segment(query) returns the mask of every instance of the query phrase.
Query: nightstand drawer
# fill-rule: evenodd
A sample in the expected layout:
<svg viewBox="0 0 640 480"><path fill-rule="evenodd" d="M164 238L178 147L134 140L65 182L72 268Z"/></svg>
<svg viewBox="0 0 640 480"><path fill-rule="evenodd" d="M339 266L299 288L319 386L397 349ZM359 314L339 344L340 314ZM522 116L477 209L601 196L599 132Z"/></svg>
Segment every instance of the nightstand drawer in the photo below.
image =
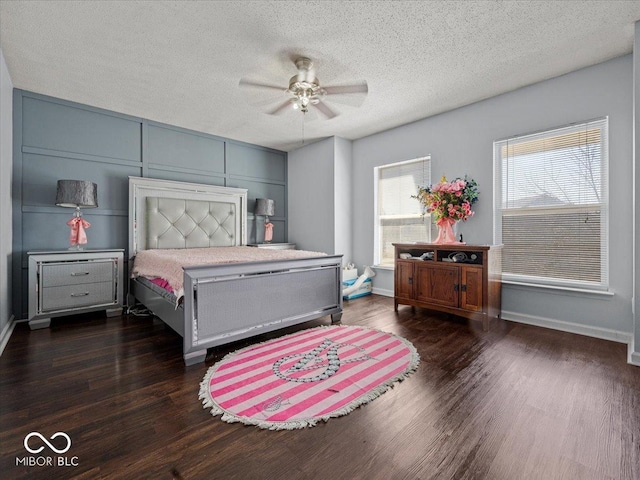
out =
<svg viewBox="0 0 640 480"><path fill-rule="evenodd" d="M104 282L112 282L114 274L115 263L111 260L100 260L98 261L64 262L58 263L49 263L41 265L42 287L49 287Z"/></svg>
<svg viewBox="0 0 640 480"><path fill-rule="evenodd" d="M114 283L110 281L109 282L89 283L74 285L67 285L43 288L42 295L41 312L49 312L71 309L88 306L94 306L116 304L116 297L114 289Z"/></svg>

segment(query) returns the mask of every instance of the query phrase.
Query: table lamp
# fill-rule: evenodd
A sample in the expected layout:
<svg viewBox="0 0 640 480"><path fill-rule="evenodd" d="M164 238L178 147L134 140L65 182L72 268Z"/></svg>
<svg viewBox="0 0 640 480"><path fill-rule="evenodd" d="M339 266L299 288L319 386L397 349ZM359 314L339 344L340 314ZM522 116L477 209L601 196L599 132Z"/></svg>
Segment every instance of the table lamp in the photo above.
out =
<svg viewBox="0 0 640 480"><path fill-rule="evenodd" d="M70 237L71 250L81 250L83 245L87 243L87 239L85 229L92 225L82 218L81 208L94 208L98 207L97 198L97 185L91 182L82 180L58 180L57 185L56 205L71 208L75 208L74 217L66 223L71 228Z"/></svg>
<svg viewBox="0 0 640 480"><path fill-rule="evenodd" d="M257 216L265 216L265 224L264 243L271 243L273 236L273 224L269 222L269 216L273 216L275 213L275 201L271 199L267 199L257 198L254 213Z"/></svg>

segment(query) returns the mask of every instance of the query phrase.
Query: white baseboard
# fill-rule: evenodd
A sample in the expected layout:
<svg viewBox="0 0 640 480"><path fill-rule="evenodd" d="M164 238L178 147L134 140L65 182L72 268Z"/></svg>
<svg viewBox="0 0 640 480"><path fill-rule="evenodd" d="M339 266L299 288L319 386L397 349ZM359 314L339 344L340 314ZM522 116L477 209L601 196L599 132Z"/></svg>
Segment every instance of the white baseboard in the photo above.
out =
<svg viewBox="0 0 640 480"><path fill-rule="evenodd" d="M640 366L640 352L634 351L633 342L633 334L606 328L590 326L541 317L517 313L503 310L500 317L505 320L557 330L627 344L628 346L628 363L635 365ZM371 293L389 297L394 297L394 291L374 287Z"/></svg>
<svg viewBox="0 0 640 480"><path fill-rule="evenodd" d="M563 331L621 343L630 344L633 334L625 332L599 327L590 326L541 317L502 310L501 319Z"/></svg>
<svg viewBox="0 0 640 480"><path fill-rule="evenodd" d="M382 289L373 287L372 289L372 293L378 295L390 297L394 297L394 291L392 290Z"/></svg>
<svg viewBox="0 0 640 480"><path fill-rule="evenodd" d="M0 354L1 356L7 344L13 331L15 326L14 315L11 315L8 322L0 334Z"/></svg>
<svg viewBox="0 0 640 480"><path fill-rule="evenodd" d="M640 365L640 353L632 351L633 335L630 333L599 327L590 326L541 317L534 316L516 313L502 310L501 319L567 332L627 344L629 349L628 362L635 365Z"/></svg>

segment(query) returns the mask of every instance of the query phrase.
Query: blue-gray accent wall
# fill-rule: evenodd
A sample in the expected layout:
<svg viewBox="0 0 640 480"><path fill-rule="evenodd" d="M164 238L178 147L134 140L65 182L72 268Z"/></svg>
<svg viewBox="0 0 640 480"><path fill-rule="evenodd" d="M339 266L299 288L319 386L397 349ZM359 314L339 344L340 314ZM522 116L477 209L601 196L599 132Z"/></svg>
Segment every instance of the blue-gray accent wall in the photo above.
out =
<svg viewBox="0 0 640 480"><path fill-rule="evenodd" d="M89 243L86 248L128 248L128 176L137 176L244 188L248 188L248 243L262 240L263 218L253 218L252 210L256 198L273 198L276 203L276 214L269 219L274 223L274 242L287 242L287 153L71 102L16 89L13 98L14 153L13 164L13 311L17 319L27 315L27 252L34 250L63 250L68 248L69 229L65 224L74 210L55 206L56 186L59 179L90 180L98 185L98 208L85 210L84 218L92 224L87 233Z"/></svg>

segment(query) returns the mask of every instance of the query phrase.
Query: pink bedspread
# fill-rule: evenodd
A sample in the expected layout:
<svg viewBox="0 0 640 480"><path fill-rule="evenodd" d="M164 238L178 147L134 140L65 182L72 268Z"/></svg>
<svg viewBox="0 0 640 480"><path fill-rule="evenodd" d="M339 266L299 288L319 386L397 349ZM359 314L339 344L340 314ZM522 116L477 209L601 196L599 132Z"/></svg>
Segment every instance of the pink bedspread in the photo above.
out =
<svg viewBox="0 0 640 480"><path fill-rule="evenodd" d="M222 247L183 249L158 249L141 251L135 256L132 272L132 277L143 276L149 278L159 277L167 281L174 293L179 299L184 295L183 280L183 267L230 263L293 259L325 256L325 253L296 250L280 250L238 246L236 247Z"/></svg>

